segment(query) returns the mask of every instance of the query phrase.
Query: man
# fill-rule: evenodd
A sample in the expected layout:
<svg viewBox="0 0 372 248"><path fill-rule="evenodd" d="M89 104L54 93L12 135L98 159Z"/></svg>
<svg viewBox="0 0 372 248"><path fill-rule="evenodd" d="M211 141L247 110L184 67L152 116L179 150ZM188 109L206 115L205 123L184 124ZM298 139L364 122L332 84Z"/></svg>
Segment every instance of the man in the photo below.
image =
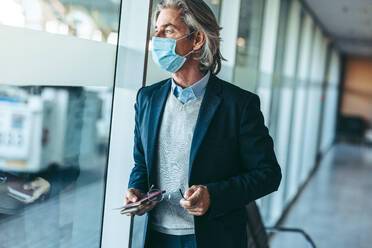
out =
<svg viewBox="0 0 372 248"><path fill-rule="evenodd" d="M276 190L280 184L281 172L273 150L273 143L264 124L259 105L259 98L254 94L241 89L216 77L221 67L221 61L219 27L214 15L208 6L201 0L164 0L158 4L155 16L155 33L152 41L154 61L162 68L172 73L172 78L141 89L138 93L136 103L134 159L135 165L132 171L125 199L126 204L138 201L151 187L167 191L170 197L160 202L153 202L134 214L141 215L148 212L148 224L146 228L146 246L153 248L160 247L239 248L247 247L245 205Z"/></svg>

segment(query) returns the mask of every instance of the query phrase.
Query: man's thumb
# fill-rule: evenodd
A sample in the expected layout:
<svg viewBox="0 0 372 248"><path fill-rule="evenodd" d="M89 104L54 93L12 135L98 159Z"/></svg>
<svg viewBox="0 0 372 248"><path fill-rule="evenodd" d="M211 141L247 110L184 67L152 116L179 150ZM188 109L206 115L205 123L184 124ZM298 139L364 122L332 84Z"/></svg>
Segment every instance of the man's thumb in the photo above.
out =
<svg viewBox="0 0 372 248"><path fill-rule="evenodd" d="M135 202L139 199L138 198L134 192L131 192L131 194L130 198L132 202Z"/></svg>

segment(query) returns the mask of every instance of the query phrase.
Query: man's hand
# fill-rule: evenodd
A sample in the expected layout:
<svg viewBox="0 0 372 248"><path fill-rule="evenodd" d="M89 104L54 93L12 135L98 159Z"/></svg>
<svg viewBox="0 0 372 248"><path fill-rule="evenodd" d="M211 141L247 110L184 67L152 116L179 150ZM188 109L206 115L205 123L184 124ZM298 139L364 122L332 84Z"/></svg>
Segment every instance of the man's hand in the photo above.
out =
<svg viewBox="0 0 372 248"><path fill-rule="evenodd" d="M186 191L184 195L185 199L181 199L180 202L181 206L185 208L190 214L197 216L201 216L205 214L209 208L210 204L210 195L206 186L202 185L194 185Z"/></svg>
<svg viewBox="0 0 372 248"><path fill-rule="evenodd" d="M145 194L144 194L140 191L139 190L134 188L131 188L126 192L124 205L125 205L139 201L141 198L145 197ZM147 212L151 210L155 207L156 203L155 201L153 202L149 201L146 203L143 204L145 205L139 205L143 207L142 208L136 212L132 213L128 213L125 215L129 216L138 215L140 216Z"/></svg>

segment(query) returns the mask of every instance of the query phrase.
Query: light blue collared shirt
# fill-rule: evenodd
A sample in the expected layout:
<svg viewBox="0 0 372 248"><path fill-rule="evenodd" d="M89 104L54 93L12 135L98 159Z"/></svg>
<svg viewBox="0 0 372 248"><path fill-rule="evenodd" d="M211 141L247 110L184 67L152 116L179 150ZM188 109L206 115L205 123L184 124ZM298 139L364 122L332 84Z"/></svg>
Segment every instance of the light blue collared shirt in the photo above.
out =
<svg viewBox="0 0 372 248"><path fill-rule="evenodd" d="M185 104L191 101L196 99L205 93L206 87L210 77L210 71L208 71L208 72L204 77L194 84L188 88L182 89L182 87L176 84L174 80L172 78L172 91L175 97L183 104Z"/></svg>

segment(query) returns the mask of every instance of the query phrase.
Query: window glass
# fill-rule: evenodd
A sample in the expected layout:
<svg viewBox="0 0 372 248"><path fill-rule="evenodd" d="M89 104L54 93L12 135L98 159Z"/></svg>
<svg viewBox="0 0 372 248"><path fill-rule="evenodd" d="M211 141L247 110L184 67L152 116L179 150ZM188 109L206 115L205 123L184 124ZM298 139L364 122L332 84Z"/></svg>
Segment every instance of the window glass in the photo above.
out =
<svg viewBox="0 0 372 248"><path fill-rule="evenodd" d="M119 14L120 0L83 1L78 0L0 0L0 24L43 31L56 34L75 36L81 38L112 43L116 43L118 33Z"/></svg>
<svg viewBox="0 0 372 248"><path fill-rule="evenodd" d="M276 76L273 85L273 97L271 110L272 120L270 130L276 144L275 149L278 161L281 166L283 176L280 189L275 195L275 198L272 209L274 216L280 214L278 205L284 206L289 203L286 197L288 191L289 165L288 159L290 139L292 134L291 129L291 122L294 112L294 102L296 87L296 72L298 65L298 54L300 38L301 24L303 19L301 13L301 4L297 1L291 1L288 11L288 13L283 13L288 16L285 39L280 42L281 46L277 52L279 54L281 49L283 50L282 61L279 55L276 64Z"/></svg>
<svg viewBox="0 0 372 248"><path fill-rule="evenodd" d="M284 191L284 186L286 182L286 161L283 160L286 150L278 148L278 143L288 137L288 132L285 132L288 125L279 129L277 129L278 122L283 118L289 119L290 114L282 110L288 110L291 105L287 102L283 103L282 100L288 100L288 88L293 86L288 79L284 76L283 71L289 60L295 60L296 56L290 53L293 46L288 49L288 42L296 40L298 35L294 35L290 27L293 10L289 7L295 1L286 0L282 0L280 4L280 9L278 27L278 31L276 43L276 48L271 89L270 110L270 118L269 127L270 133L276 145L275 150L278 161L281 166L283 177L278 191L266 197L268 200L267 206L263 215L267 224L275 223L280 217L285 205L283 197ZM288 145L283 143L281 148L285 148ZM287 94L285 99L283 98L283 94ZM298 15L299 9L295 9Z"/></svg>
<svg viewBox="0 0 372 248"><path fill-rule="evenodd" d="M34 248L39 247L100 247L105 177L107 163L108 141L110 130L112 96L113 92L116 52L116 43L119 18L120 1L26 0L0 0L0 33L2 38L0 42L2 54L0 58L0 232L0 246L9 248L16 247Z"/></svg>
<svg viewBox="0 0 372 248"><path fill-rule="evenodd" d="M236 47L236 61L234 77L234 82L240 87L251 91L255 91L257 83L258 73L258 65L260 53L261 34L262 30L264 5L265 1L257 0L248 0L246 1L241 1L238 35Z"/></svg>
<svg viewBox="0 0 372 248"><path fill-rule="evenodd" d="M308 14L303 14L301 25L300 39L299 43L298 62L296 73L296 78L293 103L293 111L291 119L291 132L289 144L287 179L286 199L289 201L292 200L301 184L299 177L303 166L301 162L302 160L302 152L304 137L305 115L306 113L307 85L309 78L309 71L311 55L313 52L314 22Z"/></svg>

